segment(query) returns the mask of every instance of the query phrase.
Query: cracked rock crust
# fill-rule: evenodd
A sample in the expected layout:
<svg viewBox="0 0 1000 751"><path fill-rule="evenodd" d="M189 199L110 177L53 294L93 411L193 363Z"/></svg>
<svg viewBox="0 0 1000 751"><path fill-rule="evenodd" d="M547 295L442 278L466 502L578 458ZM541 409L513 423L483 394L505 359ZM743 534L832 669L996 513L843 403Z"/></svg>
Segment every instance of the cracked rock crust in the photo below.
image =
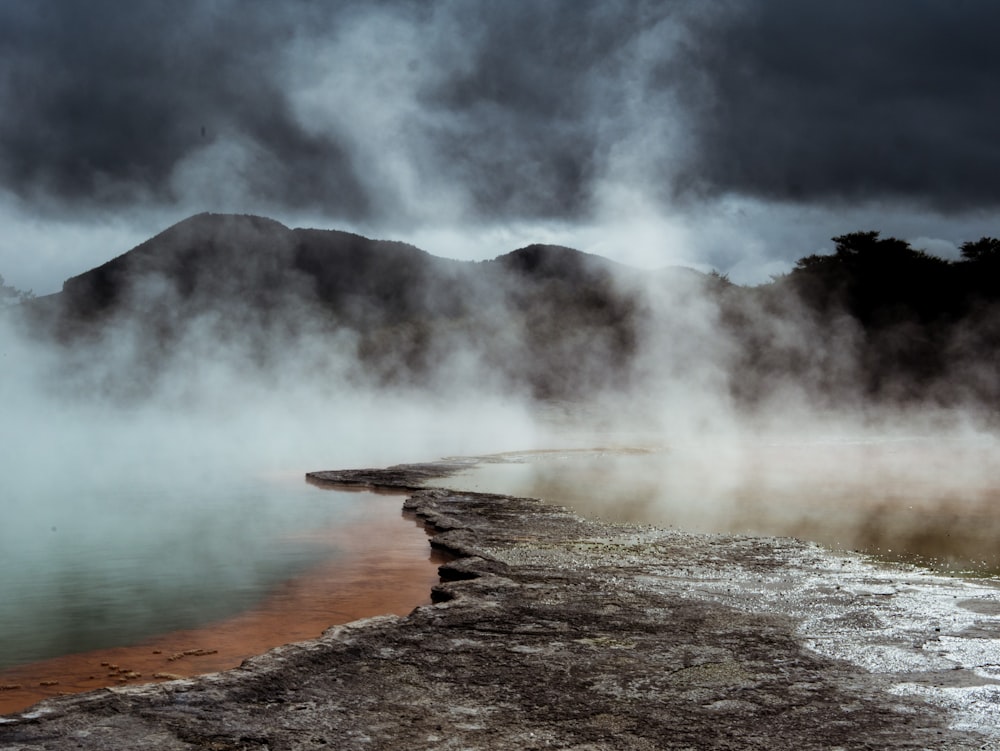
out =
<svg viewBox="0 0 1000 751"><path fill-rule="evenodd" d="M782 595L772 583L780 579L788 593L816 575L813 565L825 552L792 540L699 535L590 521L532 499L425 488L421 485L466 463L309 474L310 482L411 490L404 506L427 523L432 545L457 557L441 567L432 605L418 608L405 618L379 617L329 629L320 639L278 648L227 672L162 684L114 689L48 701L0 723L0 747L23 749L544 749L861 749L984 748L983 736L951 729L947 710L912 694L891 691L895 679L807 648L800 630L805 617L793 607L771 607ZM879 613L854 607L853 629ZM824 596L839 597L830 579Z"/></svg>

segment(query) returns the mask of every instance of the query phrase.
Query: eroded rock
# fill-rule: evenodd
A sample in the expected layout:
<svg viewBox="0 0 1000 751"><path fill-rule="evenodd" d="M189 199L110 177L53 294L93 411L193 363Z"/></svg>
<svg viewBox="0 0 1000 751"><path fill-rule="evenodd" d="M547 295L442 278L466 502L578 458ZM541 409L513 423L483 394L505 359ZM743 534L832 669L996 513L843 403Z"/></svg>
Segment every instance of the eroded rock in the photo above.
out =
<svg viewBox="0 0 1000 751"><path fill-rule="evenodd" d="M833 556L797 541L698 535L590 521L532 499L419 488L434 471L431 464L410 475L401 467L357 473L315 473L311 481L411 488L405 507L426 521L434 544L458 557L442 567L433 605L418 608L405 618L380 617L329 629L320 639L279 648L224 673L155 685L108 690L46 702L0 724L0 744L17 749L321 749L680 749L981 748L992 740L970 730L954 730L954 714L940 703L897 689L899 673L871 671L806 646L811 635L878 629L895 593L881 580L864 589L846 574L835 577Z"/></svg>

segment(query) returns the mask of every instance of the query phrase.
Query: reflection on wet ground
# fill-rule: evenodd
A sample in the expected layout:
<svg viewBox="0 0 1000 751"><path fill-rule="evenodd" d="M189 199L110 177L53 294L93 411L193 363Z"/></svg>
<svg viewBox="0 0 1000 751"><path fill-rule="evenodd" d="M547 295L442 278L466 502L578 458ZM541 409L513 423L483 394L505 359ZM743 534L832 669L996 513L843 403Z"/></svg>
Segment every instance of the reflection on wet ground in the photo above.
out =
<svg viewBox="0 0 1000 751"><path fill-rule="evenodd" d="M1000 575L998 484L993 472L1000 454L992 443L897 440L888 441L691 445L665 448L534 451L484 457L473 468L429 484L453 488L542 498L586 516L704 532L788 536L812 540L834 549L859 550L887 559L916 562L942 572ZM278 586L249 611L208 624L142 640L135 646L89 651L0 671L0 714L19 710L45 697L108 686L193 675L229 668L274 646L318 636L328 626L386 612L404 614L427 601L438 576L422 526L400 519L401 495L365 501L366 512L306 533L295 531L307 548L322 547L337 553Z"/></svg>
<svg viewBox="0 0 1000 751"><path fill-rule="evenodd" d="M368 503L363 516L348 523L308 533L306 542L318 542L337 552L335 556L277 587L251 610L198 628L176 631L142 641L138 644L69 655L0 671L0 714L15 712L50 696L87 691L102 687L167 680L236 667L245 659L279 645L318 637L328 626L386 613L404 615L419 605L428 603L431 587L438 582L437 567L442 561L431 553L423 526L413 518L401 518L402 495L375 500L359 494L358 503Z"/></svg>
<svg viewBox="0 0 1000 751"><path fill-rule="evenodd" d="M888 560L913 562L944 572L991 576L1000 575L1000 480L995 473L1000 453L992 442L909 440L874 441L670 446L664 449L599 449L513 453L487 457L473 469L436 483L450 488L538 497L590 517L649 524L700 532L787 536L811 540L834 549L862 551Z"/></svg>

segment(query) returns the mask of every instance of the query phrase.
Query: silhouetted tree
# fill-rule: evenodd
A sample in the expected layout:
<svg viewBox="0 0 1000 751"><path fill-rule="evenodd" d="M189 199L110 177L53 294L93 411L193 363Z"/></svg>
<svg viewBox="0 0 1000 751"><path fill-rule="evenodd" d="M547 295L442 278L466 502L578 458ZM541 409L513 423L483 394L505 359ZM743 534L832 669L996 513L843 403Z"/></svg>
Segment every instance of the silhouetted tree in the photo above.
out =
<svg viewBox="0 0 1000 751"><path fill-rule="evenodd" d="M984 236L978 240L963 243L960 247L962 260L956 265L962 287L966 296L968 311L974 311L977 316L981 317L984 307L995 307L1000 301L1000 239Z"/></svg>
<svg viewBox="0 0 1000 751"><path fill-rule="evenodd" d="M812 255L800 260L793 271L794 285L806 302L828 308L832 299L836 299L850 314L867 324L890 324L910 319L928 321L952 314L958 293L948 261L911 247L907 241L896 238L880 238L878 231L863 231L834 237L835 251L832 255Z"/></svg>
<svg viewBox="0 0 1000 751"><path fill-rule="evenodd" d="M960 250L961 255L964 261L975 263L981 263L985 262L994 263L1000 263L1000 239L984 236L978 240L965 242L961 245Z"/></svg>

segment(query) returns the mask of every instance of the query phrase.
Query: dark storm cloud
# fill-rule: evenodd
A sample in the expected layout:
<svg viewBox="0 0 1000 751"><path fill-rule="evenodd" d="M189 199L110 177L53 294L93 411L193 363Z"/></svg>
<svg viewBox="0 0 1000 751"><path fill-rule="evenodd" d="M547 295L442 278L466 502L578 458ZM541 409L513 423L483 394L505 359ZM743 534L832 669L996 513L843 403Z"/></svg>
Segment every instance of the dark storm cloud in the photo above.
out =
<svg viewBox="0 0 1000 751"><path fill-rule="evenodd" d="M483 18L483 6L469 3L459 7L464 28L480 29L471 64L428 93L426 103L435 110L448 112L432 142L449 174L473 190L478 206L504 206L524 215L574 215L586 209L593 185L607 168L608 150L635 125L620 119L627 106L625 80L643 74L633 48L642 33L668 17L671 4L575 2L511 3Z"/></svg>
<svg viewBox="0 0 1000 751"><path fill-rule="evenodd" d="M215 169L214 179L238 181L240 193L283 207L310 207L353 218L398 208L379 205L394 186L379 184L379 169L388 154L364 146L367 138L381 137L414 168L426 191L441 186L460 192L473 214L483 216L568 216L583 210L616 136L622 89L607 82L630 75L627 50L637 35L663 19L672 4L576 2L440 3L181 2L177 3L45 0L0 5L1 53L6 66L0 132L3 184L24 198L57 198L57 204L82 203L126 204L140 197L169 202L182 199L187 175L202 157L220 159L218 144L233 144L239 154ZM295 112L298 92L319 85L327 102L324 119ZM369 92L381 88L379 109L399 108L389 134L374 132ZM380 29L408 24L418 34L414 45L399 50ZM370 31L370 48L336 55ZM323 80L353 73L352 85L322 85ZM411 72L409 79L393 80L403 66ZM406 101L419 110L406 112Z"/></svg>
<svg viewBox="0 0 1000 751"><path fill-rule="evenodd" d="M686 100L695 116L692 127L697 144L684 181L710 193L731 191L765 198L816 202L900 199L947 211L997 205L1000 200L1000 142L995 124L1000 117L996 83L1000 78L1000 55L996 54L996 30L1000 25L1000 4L988 0L881 2L800 2L796 0L761 0L737 4L698 27L698 44L690 50L690 62L702 75L687 81Z"/></svg>
<svg viewBox="0 0 1000 751"><path fill-rule="evenodd" d="M284 2L279 12L270 12L266 3L145 2L36 0L0 4L0 50L6 71L2 84L3 103L0 127L3 184L23 196L51 195L66 202L127 203L143 196L161 201L179 198L169 176L181 160L220 139L236 139L253 145L252 159L267 167L266 175L250 168L241 176L249 193L292 206L327 201L357 212L364 209L349 160L331 136L307 134L293 119L278 74L279 52L305 18L303 6Z"/></svg>
<svg viewBox="0 0 1000 751"><path fill-rule="evenodd" d="M144 203L271 212L305 209L333 218L376 222L407 217L478 221L587 217L623 185L665 208L678 199L737 194L756 198L816 202L909 199L948 209L995 205L1000 198L1000 147L994 133L1000 102L993 91L1000 67L990 35L1000 19L1000 7L988 2L804 3L787 0L728 2L553 0L542 2L259 2L13 0L0 4L0 177L4 187L32 205L122 207Z"/></svg>

